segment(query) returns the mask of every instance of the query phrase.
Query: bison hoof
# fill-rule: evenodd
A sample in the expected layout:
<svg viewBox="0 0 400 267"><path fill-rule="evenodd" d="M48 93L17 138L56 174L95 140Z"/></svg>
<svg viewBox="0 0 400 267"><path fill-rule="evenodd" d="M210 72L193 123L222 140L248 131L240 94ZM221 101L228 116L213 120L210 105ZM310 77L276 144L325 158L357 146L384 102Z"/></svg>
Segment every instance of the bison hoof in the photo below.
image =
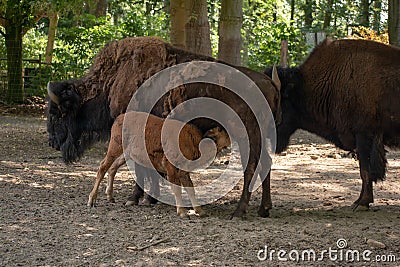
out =
<svg viewBox="0 0 400 267"><path fill-rule="evenodd" d="M266 209L262 207L260 207L258 211L258 215L263 218L265 218L269 217L270 213L269 215L269 209Z"/></svg>
<svg viewBox="0 0 400 267"><path fill-rule="evenodd" d="M368 211L369 209L369 204L364 204L356 203L355 201L351 207L353 211L353 212L358 211Z"/></svg>
<svg viewBox="0 0 400 267"><path fill-rule="evenodd" d="M135 206L139 204L138 201L136 201L128 200L125 204L125 206Z"/></svg>
<svg viewBox="0 0 400 267"><path fill-rule="evenodd" d="M157 204L158 200L148 195L147 195L142 199L144 200L140 203L143 205L147 205L146 206Z"/></svg>
<svg viewBox="0 0 400 267"><path fill-rule="evenodd" d="M237 218L243 218L245 217L246 211L239 209L238 209L230 216L230 220L231 220L236 217Z"/></svg>

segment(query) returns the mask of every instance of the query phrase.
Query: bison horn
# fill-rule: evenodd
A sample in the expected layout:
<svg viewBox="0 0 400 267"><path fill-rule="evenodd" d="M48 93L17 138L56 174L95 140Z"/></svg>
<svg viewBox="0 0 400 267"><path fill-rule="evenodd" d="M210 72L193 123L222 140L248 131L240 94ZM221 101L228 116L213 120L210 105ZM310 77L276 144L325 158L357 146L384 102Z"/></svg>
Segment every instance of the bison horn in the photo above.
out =
<svg viewBox="0 0 400 267"><path fill-rule="evenodd" d="M272 73L272 80L278 89L279 91L281 87L281 83L277 72L277 69L274 63Z"/></svg>
<svg viewBox="0 0 400 267"><path fill-rule="evenodd" d="M52 101L58 105L59 105L59 99L57 95L51 90L50 86L50 82L48 82L47 87L47 91L49 96Z"/></svg>

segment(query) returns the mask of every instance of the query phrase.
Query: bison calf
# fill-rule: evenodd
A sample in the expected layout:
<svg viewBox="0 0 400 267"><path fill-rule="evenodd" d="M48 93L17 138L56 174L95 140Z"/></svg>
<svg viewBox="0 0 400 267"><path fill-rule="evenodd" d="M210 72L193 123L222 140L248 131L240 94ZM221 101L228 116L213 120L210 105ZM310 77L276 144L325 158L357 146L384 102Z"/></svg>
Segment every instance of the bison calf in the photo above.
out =
<svg viewBox="0 0 400 267"><path fill-rule="evenodd" d="M178 215L182 217L186 216L187 212L182 205L181 189L180 185L184 186L189 198L196 213L200 216L204 216L206 214L196 202L194 188L188 172L177 168L170 161L167 157L165 152L169 152L168 156L173 157L172 161L178 161L183 160L179 156L173 145L171 146L174 142L173 138L178 138L179 148L184 158L191 161L199 159L201 154L199 147L202 137L201 133L195 126L175 120L169 120L171 127L168 127L168 133L167 141L162 144L162 130L165 120L150 114L139 112L128 112L130 113L119 115L112 126L111 137L106 158L101 162L93 189L89 195L88 206L93 206L96 199L99 185L108 169L113 166L107 188L108 200L112 200L112 185L116 170L123 164L121 158L123 151L122 134L123 136L123 122L127 125L124 137L125 151L125 156L131 159L141 166L155 169L159 172L167 174L167 178L172 184L172 190L175 197ZM230 145L230 139L226 132L218 129L212 129L206 133L204 137L209 137L216 141L217 147L217 151Z"/></svg>

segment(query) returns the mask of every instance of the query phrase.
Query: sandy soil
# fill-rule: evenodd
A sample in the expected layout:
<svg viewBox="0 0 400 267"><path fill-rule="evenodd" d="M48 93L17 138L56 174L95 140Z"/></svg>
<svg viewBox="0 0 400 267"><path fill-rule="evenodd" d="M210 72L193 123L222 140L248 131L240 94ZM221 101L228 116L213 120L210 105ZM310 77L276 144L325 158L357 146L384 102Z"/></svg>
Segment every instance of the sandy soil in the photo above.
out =
<svg viewBox="0 0 400 267"><path fill-rule="evenodd" d="M388 156L388 169L386 182L375 184L375 202L370 211L353 212L349 207L358 196L361 186L357 162L346 153L318 138L305 132L297 132L288 151L275 157L271 182L274 207L269 218L261 218L256 215L261 194L257 191L253 194L248 214L245 219L228 219L236 207L241 191L241 183L226 196L214 203L203 207L210 217L202 218L191 216L190 220L179 219L175 213L175 207L164 204L124 207L125 202L132 189L133 179L125 166L117 176L115 186L116 203L108 203L104 194L105 181L102 185L96 208L88 208L86 204L98 166L107 148L102 143L87 152L80 162L69 166L63 164L59 153L48 146L44 117L0 116L0 266L235 266L400 266L400 151L389 151ZM194 182L202 177L215 175L226 167L223 156L206 172L193 175Z"/></svg>

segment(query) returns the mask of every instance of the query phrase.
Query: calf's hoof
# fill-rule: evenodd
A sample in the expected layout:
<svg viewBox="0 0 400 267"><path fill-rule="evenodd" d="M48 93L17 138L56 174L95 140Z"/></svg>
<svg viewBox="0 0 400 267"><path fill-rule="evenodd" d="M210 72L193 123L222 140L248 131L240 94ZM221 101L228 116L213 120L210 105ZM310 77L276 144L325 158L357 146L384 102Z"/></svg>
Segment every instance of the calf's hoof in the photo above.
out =
<svg viewBox="0 0 400 267"><path fill-rule="evenodd" d="M206 212L202 209L200 208L196 208L195 210L195 214L201 218L207 217L208 216Z"/></svg>
<svg viewBox="0 0 400 267"><path fill-rule="evenodd" d="M115 203L115 201L114 197L107 197L108 202L113 203Z"/></svg>
<svg viewBox="0 0 400 267"><path fill-rule="evenodd" d="M90 207L94 207L95 205L95 201L91 199L89 199L87 203L87 206Z"/></svg>
<svg viewBox="0 0 400 267"><path fill-rule="evenodd" d="M188 212L185 208L179 207L181 208L177 208L177 212L178 216L182 219L190 219L189 214L188 216Z"/></svg>

